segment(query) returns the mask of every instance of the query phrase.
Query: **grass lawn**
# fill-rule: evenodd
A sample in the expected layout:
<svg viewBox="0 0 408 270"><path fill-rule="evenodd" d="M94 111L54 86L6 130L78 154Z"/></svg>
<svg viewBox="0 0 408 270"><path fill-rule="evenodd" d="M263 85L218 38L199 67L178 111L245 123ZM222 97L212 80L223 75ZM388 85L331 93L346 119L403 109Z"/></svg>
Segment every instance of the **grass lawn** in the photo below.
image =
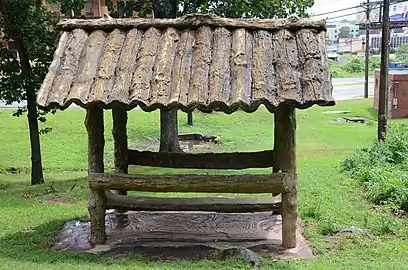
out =
<svg viewBox="0 0 408 270"><path fill-rule="evenodd" d="M26 119L11 117L12 111L0 110L1 123L0 130L0 180L0 269L199 269L251 269L247 264L237 261L204 261L192 262L186 261L168 262L148 261L137 255L129 258L113 259L74 253L58 253L49 249L65 220L87 217L86 199L87 195L86 170L87 166L87 138L84 124L84 110L72 109L49 116L47 124L54 131L41 137L46 184L33 187L29 186L29 181L30 151ZM367 146L376 136L376 123L362 124L341 123L333 122L340 115L322 114L327 110L350 110L354 115L375 119L376 115L372 108L372 99L341 102L335 107L314 107L297 113L298 124L297 141L299 180L299 216L305 224L305 234L317 255L316 259L272 262L264 262L262 269L408 269L408 223L406 219L398 219L377 209L365 201L361 190L356 182L339 173L338 163L357 147ZM212 151L251 151L271 149L273 145L273 116L263 108L252 114L241 112L229 115L219 113L209 114L194 113L195 127L186 126L186 114L179 113L179 132L195 132L219 136L220 142ZM128 131L130 148L157 150L159 132L159 112L145 113L138 109L129 113ZM110 111L106 111L105 119L106 151L105 163L108 170L113 166L113 147ZM355 226L368 232L372 238L356 234L328 239L327 235L349 226ZM44 204L43 200L56 194L68 195L77 199L74 204ZM139 169L149 173L180 172L180 170L145 168ZM22 173L11 175L6 173L9 167L16 167ZM269 169L253 169L248 172L269 172ZM175 193L148 194L162 196L176 196ZM177 196L204 196L192 193Z"/></svg>
<svg viewBox="0 0 408 270"><path fill-rule="evenodd" d="M346 71L341 75L343 76L337 77L333 77L336 78L364 78L365 74L363 70L363 72L354 72L356 73L350 72L346 72ZM370 70L369 72L369 76L374 76L374 71Z"/></svg>

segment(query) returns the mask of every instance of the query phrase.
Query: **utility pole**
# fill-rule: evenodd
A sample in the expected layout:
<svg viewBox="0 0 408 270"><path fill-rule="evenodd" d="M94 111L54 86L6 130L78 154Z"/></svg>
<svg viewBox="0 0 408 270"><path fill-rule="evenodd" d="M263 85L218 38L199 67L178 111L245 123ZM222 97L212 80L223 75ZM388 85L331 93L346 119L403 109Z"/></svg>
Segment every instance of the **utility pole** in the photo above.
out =
<svg viewBox="0 0 408 270"><path fill-rule="evenodd" d="M365 72L364 91L364 98L368 98L368 87L369 67L369 32L370 16L371 10L369 0L367 0L366 15L366 35L365 54Z"/></svg>
<svg viewBox="0 0 408 270"><path fill-rule="evenodd" d="M378 121L378 140L383 141L385 137L387 125L388 107L388 75L389 67L388 69L389 51L389 23L390 19L389 16L389 12L390 0L383 0L383 14L382 31L381 54L381 62L380 77L379 98Z"/></svg>
<svg viewBox="0 0 408 270"><path fill-rule="evenodd" d="M365 24L366 30L365 53L365 70L364 91L364 98L368 98L368 88L369 68L369 56L370 46L369 42L370 42L369 33L371 22L370 14L372 10L378 6L381 2L376 1L374 2L370 2L370 0L367 0L367 2L360 5L362 7L366 10L366 20ZM381 7L380 9L380 15L381 13Z"/></svg>

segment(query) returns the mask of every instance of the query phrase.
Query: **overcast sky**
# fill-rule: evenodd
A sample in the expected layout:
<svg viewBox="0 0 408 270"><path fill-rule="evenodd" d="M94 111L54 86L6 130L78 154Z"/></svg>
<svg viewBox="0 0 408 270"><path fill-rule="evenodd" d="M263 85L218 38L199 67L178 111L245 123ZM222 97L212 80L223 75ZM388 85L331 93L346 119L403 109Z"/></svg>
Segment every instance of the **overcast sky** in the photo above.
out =
<svg viewBox="0 0 408 270"><path fill-rule="evenodd" d="M334 11L337 10L356 6L360 4L362 2L366 2L363 0L315 0L315 4L314 5L309 11L310 13L317 14ZM330 18L348 14L351 13L356 12L356 9L352 9L344 11L330 14L329 14L317 17L312 17L315 19L325 19L326 17ZM353 16L348 16L347 19L354 20L356 16L357 15L351 15ZM337 20L340 20L344 18L341 18Z"/></svg>

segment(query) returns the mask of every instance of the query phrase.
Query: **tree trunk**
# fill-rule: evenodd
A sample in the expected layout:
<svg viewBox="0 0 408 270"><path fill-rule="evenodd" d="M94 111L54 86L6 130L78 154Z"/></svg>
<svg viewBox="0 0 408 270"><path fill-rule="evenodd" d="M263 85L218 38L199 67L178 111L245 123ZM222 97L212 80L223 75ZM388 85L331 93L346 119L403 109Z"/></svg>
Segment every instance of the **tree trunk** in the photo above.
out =
<svg viewBox="0 0 408 270"><path fill-rule="evenodd" d="M160 145L159 152L181 152L181 150L178 139L178 129L177 112L177 108L172 110L160 110ZM175 18L177 14L177 0L153 0L154 17L159 18Z"/></svg>
<svg viewBox="0 0 408 270"><path fill-rule="evenodd" d="M40 139L38 122L37 118L36 95L33 89L29 89L26 94L27 98L28 120L30 137L31 149L31 160L32 164L31 173L31 185L42 184L44 183L42 163L40 143Z"/></svg>
<svg viewBox="0 0 408 270"><path fill-rule="evenodd" d="M43 184L44 183L41 153L39 129L37 117L36 96L35 90L32 86L29 81L26 87L27 109L28 113L27 117L28 119L30 139L31 149L31 161L32 165L31 172L31 185ZM31 68L24 45L20 42L17 43L20 57L22 72L26 74L26 78L30 80Z"/></svg>
<svg viewBox="0 0 408 270"><path fill-rule="evenodd" d="M193 114L192 112L188 112L187 115L187 123L189 126L193 126Z"/></svg>
<svg viewBox="0 0 408 270"><path fill-rule="evenodd" d="M160 145L159 152L182 152L179 144L178 135L178 126L177 113L177 109L170 110L160 110Z"/></svg>

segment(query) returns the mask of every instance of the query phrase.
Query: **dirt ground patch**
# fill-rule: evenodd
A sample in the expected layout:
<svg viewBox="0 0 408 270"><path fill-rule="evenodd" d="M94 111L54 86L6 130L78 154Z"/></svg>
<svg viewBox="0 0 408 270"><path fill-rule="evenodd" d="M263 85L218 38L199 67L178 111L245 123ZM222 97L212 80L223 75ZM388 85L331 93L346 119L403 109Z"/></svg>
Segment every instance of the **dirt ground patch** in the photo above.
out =
<svg viewBox="0 0 408 270"><path fill-rule="evenodd" d="M40 202L44 204L78 204L82 202L80 199L66 195L54 195L54 196L41 200Z"/></svg>

